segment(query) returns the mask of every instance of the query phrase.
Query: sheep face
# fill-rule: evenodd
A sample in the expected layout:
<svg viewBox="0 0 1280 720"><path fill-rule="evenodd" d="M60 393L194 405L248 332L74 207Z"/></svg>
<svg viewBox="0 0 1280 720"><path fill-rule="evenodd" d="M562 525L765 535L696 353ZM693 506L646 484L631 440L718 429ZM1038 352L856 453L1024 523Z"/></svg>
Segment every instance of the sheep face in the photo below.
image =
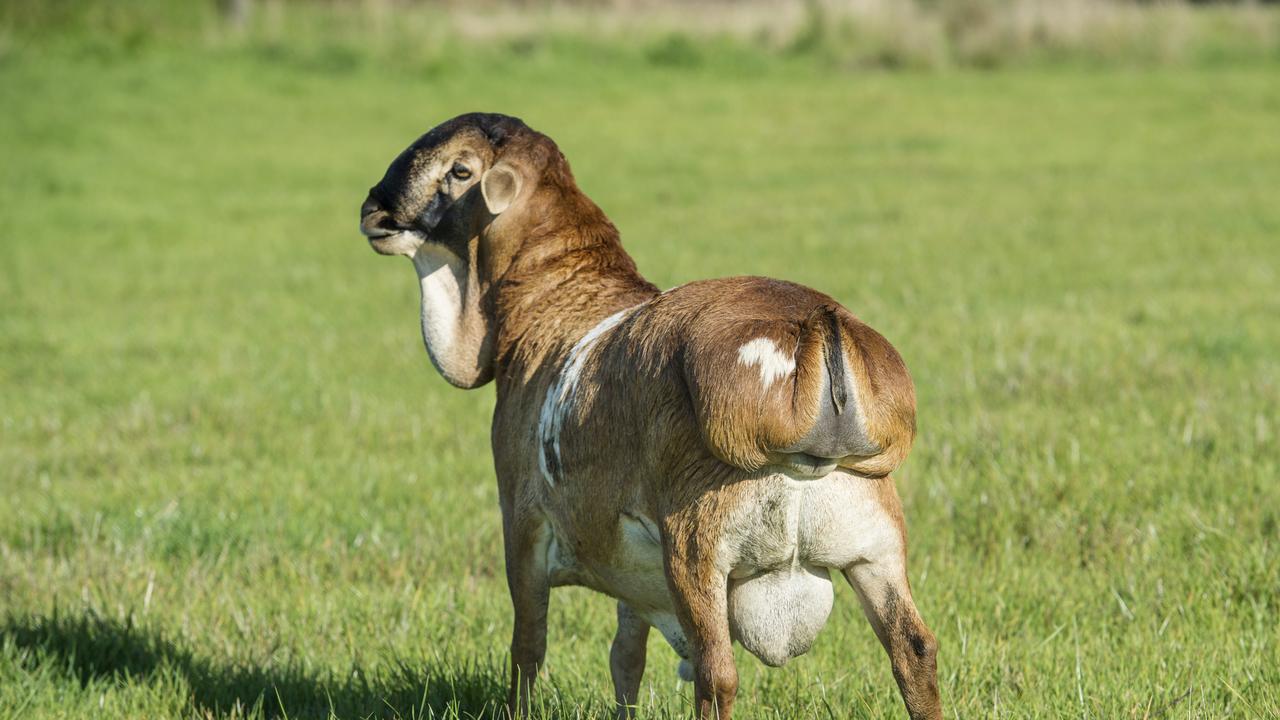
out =
<svg viewBox="0 0 1280 720"><path fill-rule="evenodd" d="M495 150L490 138L478 123L460 123L464 116L437 127L416 141L392 162L381 181L371 189L361 208L361 230L374 250L381 254L413 256L425 243L442 244L459 256L463 253L461 245L477 234L486 209L475 190L494 159Z"/></svg>

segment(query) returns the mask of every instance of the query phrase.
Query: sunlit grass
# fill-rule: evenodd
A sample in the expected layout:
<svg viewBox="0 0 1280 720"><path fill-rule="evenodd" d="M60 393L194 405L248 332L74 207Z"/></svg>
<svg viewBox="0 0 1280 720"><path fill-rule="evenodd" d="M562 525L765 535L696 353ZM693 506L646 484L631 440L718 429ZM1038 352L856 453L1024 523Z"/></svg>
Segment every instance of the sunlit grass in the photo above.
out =
<svg viewBox="0 0 1280 720"><path fill-rule="evenodd" d="M0 578L0 708L21 716L468 716L490 712L503 697L509 620L488 430L493 391L456 392L431 372L416 329L416 289L408 264L375 256L355 231L358 203L397 151L438 120L476 108L514 113L560 141L582 185L613 217L641 268L661 287L711 275L766 274L801 281L834 295L896 343L914 374L920 401L920 441L899 478L912 537L912 579L923 614L941 638L940 678L948 713L961 717L1266 717L1280 713L1280 536L1280 388L1280 89L1273 66L1244 64L1201 70L1066 69L892 74L842 71L804 57L666 64L645 54L574 44L465 53L431 65L395 64L376 51L283 45L90 51L17 49L0 61ZM848 591L839 590L834 616L811 654L778 671L741 657L744 717L877 717L901 712L888 665ZM612 602L582 590L553 594L545 715L607 716ZM676 680L674 655L654 637L643 703L650 716L686 712L689 688Z"/></svg>

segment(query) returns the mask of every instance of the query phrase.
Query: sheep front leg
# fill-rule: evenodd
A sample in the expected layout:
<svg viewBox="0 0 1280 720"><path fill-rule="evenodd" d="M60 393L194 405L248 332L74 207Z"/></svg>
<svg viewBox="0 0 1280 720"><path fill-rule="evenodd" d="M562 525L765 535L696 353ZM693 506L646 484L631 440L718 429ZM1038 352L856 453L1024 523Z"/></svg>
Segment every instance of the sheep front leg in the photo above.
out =
<svg viewBox="0 0 1280 720"><path fill-rule="evenodd" d="M611 648L610 659L611 675L614 683L617 708L617 719L622 720L631 720L635 715L640 686L646 663L647 641L650 625L620 600L617 605L618 628Z"/></svg>
<svg viewBox="0 0 1280 720"><path fill-rule="evenodd" d="M528 716L532 691L546 654L547 615L550 586L545 560L549 535L541 523L523 522L504 513L504 545L508 585L513 605L513 633L511 647L511 682L507 705L509 715L514 718L524 718Z"/></svg>

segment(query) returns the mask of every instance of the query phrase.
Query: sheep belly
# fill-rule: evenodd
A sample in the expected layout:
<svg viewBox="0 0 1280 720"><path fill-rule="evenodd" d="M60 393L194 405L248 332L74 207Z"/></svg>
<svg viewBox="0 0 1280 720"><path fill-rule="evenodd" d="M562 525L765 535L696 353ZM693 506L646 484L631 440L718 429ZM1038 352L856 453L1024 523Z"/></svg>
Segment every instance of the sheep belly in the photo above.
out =
<svg viewBox="0 0 1280 720"><path fill-rule="evenodd" d="M731 633L746 649L767 665L777 667L808 651L829 617L833 604L833 589L829 574L825 568L798 565L765 572L742 580L733 580L729 590L728 605Z"/></svg>

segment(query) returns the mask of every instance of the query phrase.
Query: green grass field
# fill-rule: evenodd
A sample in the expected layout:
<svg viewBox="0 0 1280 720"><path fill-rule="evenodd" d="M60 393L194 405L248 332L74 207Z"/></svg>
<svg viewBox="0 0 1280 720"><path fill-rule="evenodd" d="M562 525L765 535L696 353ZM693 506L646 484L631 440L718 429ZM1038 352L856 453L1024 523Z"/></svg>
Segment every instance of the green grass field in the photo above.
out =
<svg viewBox="0 0 1280 720"><path fill-rule="evenodd" d="M11 37L0 66L0 717L467 717L493 714L504 693L510 621L488 435L493 390L455 391L432 372L418 335L416 280L407 262L374 256L356 230L359 203L393 156L430 125L465 110L506 111L558 139L585 190L611 215L643 271L661 287L710 276L765 274L803 282L834 295L898 346L917 382L920 435L899 479L912 539L912 577L920 609L939 637L942 696L950 717L1277 717L1280 700L1280 64L1262 62L1153 66L1038 65L994 71L879 72L751 53L711 62L677 42L646 54L569 44L399 65L358 49L264 45L25 45ZM742 718L902 716L889 665L846 586L813 652L778 671L740 654ZM584 590L553 592L544 717L603 717L612 711L607 662L614 603ZM676 656L653 635L643 712L649 717L685 716L692 688L676 680Z"/></svg>

